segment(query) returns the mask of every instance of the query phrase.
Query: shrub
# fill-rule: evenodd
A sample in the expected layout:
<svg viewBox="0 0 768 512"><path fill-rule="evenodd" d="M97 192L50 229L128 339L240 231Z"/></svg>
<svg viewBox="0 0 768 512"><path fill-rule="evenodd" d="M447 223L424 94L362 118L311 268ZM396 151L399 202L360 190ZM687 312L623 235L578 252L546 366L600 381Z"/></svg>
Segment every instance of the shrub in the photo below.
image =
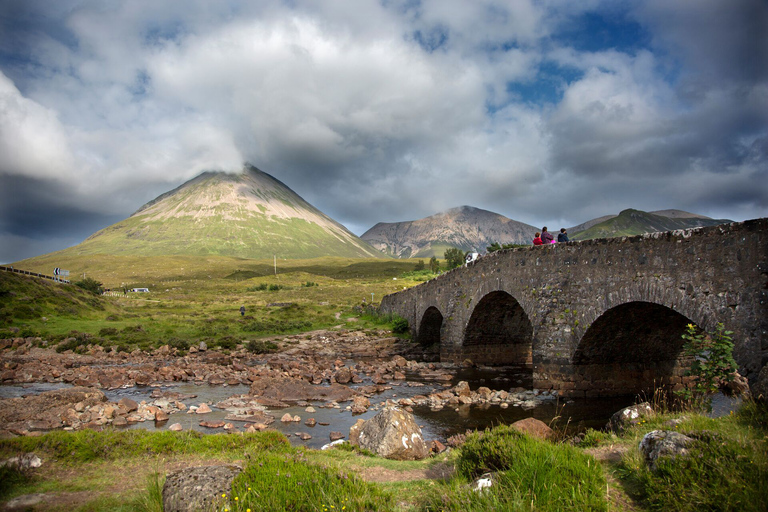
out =
<svg viewBox="0 0 768 512"><path fill-rule="evenodd" d="M250 352L256 354L260 354L273 352L279 349L278 345L270 341L264 341L250 340L246 345L246 349Z"/></svg>
<svg viewBox="0 0 768 512"><path fill-rule="evenodd" d="M710 405L710 396L716 392L721 385L732 380L737 368L736 362L733 358L733 343L731 337L732 331L725 331L722 323L718 323L714 333L705 333L692 324L688 324L686 331L682 336L686 341L683 347L684 354L693 358L693 362L685 375L693 377L693 389L687 388L677 391L677 394L685 399L693 401L693 405L708 409Z"/></svg>
<svg viewBox="0 0 768 512"><path fill-rule="evenodd" d="M460 249L451 247L444 252L444 258L446 261L446 268L451 269L459 267L464 263L465 253Z"/></svg>
<svg viewBox="0 0 768 512"><path fill-rule="evenodd" d="M265 283L261 283L261 284L247 288L247 291L265 291L268 289L268 285Z"/></svg>
<svg viewBox="0 0 768 512"><path fill-rule="evenodd" d="M394 315L391 322L392 326L392 332L396 334L402 334L407 333L409 329L409 325L408 320L398 316Z"/></svg>
<svg viewBox="0 0 768 512"><path fill-rule="evenodd" d="M100 282L90 277L86 277L85 279L78 281L74 282L73 284L83 289L95 294L103 294L103 284Z"/></svg>
<svg viewBox="0 0 768 512"><path fill-rule="evenodd" d="M182 350L186 351L190 348L191 344L189 340L183 339L177 337L173 337L168 340L167 344L172 348L176 348L178 350Z"/></svg>

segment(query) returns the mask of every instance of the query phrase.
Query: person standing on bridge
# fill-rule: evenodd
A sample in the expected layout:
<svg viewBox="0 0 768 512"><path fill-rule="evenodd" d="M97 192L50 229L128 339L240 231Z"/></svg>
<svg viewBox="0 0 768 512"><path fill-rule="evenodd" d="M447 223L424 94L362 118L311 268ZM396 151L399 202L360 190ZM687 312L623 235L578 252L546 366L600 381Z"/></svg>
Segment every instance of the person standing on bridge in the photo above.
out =
<svg viewBox="0 0 768 512"><path fill-rule="evenodd" d="M554 239L553 235L547 231L547 227L545 225L542 229L541 238L542 243L545 244L553 243Z"/></svg>
<svg viewBox="0 0 768 512"><path fill-rule="evenodd" d="M565 228L561 228L557 241L560 243L564 242L568 242L569 240L566 229Z"/></svg>
<svg viewBox="0 0 768 512"><path fill-rule="evenodd" d="M536 231L533 241L533 245L535 246L539 245L543 245L543 243L541 237L541 233L537 232Z"/></svg>

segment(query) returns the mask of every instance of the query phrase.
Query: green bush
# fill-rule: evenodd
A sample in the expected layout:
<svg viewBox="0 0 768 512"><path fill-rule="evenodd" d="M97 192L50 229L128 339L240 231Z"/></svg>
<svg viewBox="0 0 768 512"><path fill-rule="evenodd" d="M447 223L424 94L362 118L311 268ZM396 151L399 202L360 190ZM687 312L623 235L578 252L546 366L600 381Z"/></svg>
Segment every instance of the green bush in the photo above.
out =
<svg viewBox="0 0 768 512"><path fill-rule="evenodd" d="M686 375L693 377L693 388L685 388L676 392L680 396L692 402L693 406L708 410L711 405L711 396L725 383L731 381L738 367L733 357L733 343L730 336L733 332L725 330L722 323L718 323L714 333L705 333L692 324L688 324L686 331L682 336L686 341L683 347L684 354L694 359Z"/></svg>
<svg viewBox="0 0 768 512"><path fill-rule="evenodd" d="M273 352L279 349L278 345L270 341L264 341L250 340L246 345L246 349L250 352L256 354L261 354Z"/></svg>
<svg viewBox="0 0 768 512"><path fill-rule="evenodd" d="M103 284L100 282L90 277L86 277L85 279L78 281L74 282L73 284L83 289L95 294L99 294L99 295L103 293Z"/></svg>
<svg viewBox="0 0 768 512"><path fill-rule="evenodd" d="M392 332L396 334L403 334L408 332L409 328L409 324L408 320L398 316L394 315L391 322L392 328Z"/></svg>
<svg viewBox="0 0 768 512"><path fill-rule="evenodd" d="M250 291L265 291L268 289L268 285L266 283L262 283L256 286L249 287L245 290Z"/></svg>

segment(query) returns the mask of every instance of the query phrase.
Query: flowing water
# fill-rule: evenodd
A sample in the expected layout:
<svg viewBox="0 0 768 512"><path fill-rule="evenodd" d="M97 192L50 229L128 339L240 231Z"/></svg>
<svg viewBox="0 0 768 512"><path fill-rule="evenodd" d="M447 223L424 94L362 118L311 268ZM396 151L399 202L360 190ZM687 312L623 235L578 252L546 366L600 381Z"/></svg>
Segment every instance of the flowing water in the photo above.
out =
<svg viewBox="0 0 768 512"><path fill-rule="evenodd" d="M437 439L443 442L452 435L512 422L529 417L537 418L548 424L574 432L588 427L602 428L613 413L635 401L633 396L615 398L551 400L543 402L531 409L513 406L504 409L495 404L448 406L440 410L433 410L425 406L413 406L413 412L426 440ZM465 379L473 390L481 386L497 389L517 388L519 376L514 370L478 369L462 369L457 372L453 380L446 385L422 379L416 374L406 373L407 380L390 383L387 389L370 398L372 406L365 414L353 414L346 408L348 403L341 402L338 408L327 408L323 402L310 403L316 412L306 413L306 405L283 408L268 408L267 412L277 419L269 426L287 435L293 444L318 448L328 443L331 432L336 431L347 437L351 426L359 419L369 419L381 409L375 405L390 399L394 400L429 394L433 391L450 387ZM105 391L108 400L115 402L125 397L138 401L152 402L151 393L157 389L179 393L185 397L180 400L188 406L209 403L213 412L201 415L182 412L172 414L168 423L156 424L151 421L137 423L126 427L130 429L165 430L170 424L180 423L184 430L192 429L210 433L223 432L223 429L211 429L198 425L202 421L213 422L224 419L228 411L216 408L215 404L234 395L247 394L249 389L247 385L225 386L211 386L207 384L182 383L161 387L135 387ZM0 397L24 396L64 387L68 385L39 383L23 385L0 386ZM301 422L283 423L279 419L286 413L300 416ZM301 441L296 433L306 433L312 436L308 441ZM309 418L314 418L318 423L311 428L303 423ZM243 430L247 423L233 421L238 430ZM360 385L371 384L366 378Z"/></svg>

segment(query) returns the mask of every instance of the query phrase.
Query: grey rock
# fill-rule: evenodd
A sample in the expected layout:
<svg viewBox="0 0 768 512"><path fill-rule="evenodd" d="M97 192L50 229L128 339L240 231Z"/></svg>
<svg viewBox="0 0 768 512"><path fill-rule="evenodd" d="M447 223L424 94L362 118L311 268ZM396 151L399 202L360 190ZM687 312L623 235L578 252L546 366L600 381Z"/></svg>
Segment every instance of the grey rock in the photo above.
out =
<svg viewBox="0 0 768 512"><path fill-rule="evenodd" d="M608 429L616 433L620 433L630 427L639 423L645 418L654 415L654 410L648 402L644 402L620 410L612 415L606 427Z"/></svg>
<svg viewBox="0 0 768 512"><path fill-rule="evenodd" d="M191 467L175 471L167 475L162 493L164 512L201 512L218 510L217 506L222 498L222 494L230 494L233 480L243 469L238 465L217 465L215 466Z"/></svg>
<svg viewBox="0 0 768 512"><path fill-rule="evenodd" d="M653 469L656 465L657 460L661 457L670 457L683 456L688 454L687 448L693 441L693 439L678 432L662 430L654 430L644 436L639 445L640 452L644 455L646 463Z"/></svg>
<svg viewBox="0 0 768 512"><path fill-rule="evenodd" d="M357 441L360 447L372 451L385 458L397 460L419 460L429 456L429 448L423 438L422 433L412 414L396 407L384 409L362 425Z"/></svg>

